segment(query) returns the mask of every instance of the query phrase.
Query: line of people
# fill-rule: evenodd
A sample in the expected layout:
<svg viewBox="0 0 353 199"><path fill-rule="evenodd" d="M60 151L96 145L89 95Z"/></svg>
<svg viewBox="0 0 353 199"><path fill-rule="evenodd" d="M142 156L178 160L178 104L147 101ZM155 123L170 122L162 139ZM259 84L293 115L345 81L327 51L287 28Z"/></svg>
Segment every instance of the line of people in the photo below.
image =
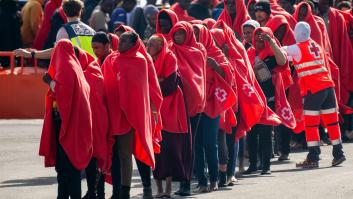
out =
<svg viewBox="0 0 353 199"><path fill-rule="evenodd" d="M143 41L132 27L119 24L113 33L96 32L80 20L83 3L78 0L64 0L62 7L68 22L58 30L54 48L40 51L19 49L15 53L19 56L51 60L48 72L43 78L50 88L46 97L46 110L39 154L45 157L45 166L55 166L58 174L58 198L81 198L81 186L80 171L86 169L88 191L84 198L104 198L104 180L113 184L113 198L130 198L133 154L135 157L143 186L143 198L153 198L151 186L151 172L156 181L157 187L156 198L170 198L172 194L171 181L177 181L181 183L176 195L187 196L193 193L205 193L236 184L235 172L239 153L247 148L250 165L242 174L246 175L261 170L261 175L271 175L272 141L274 131L280 135L284 144L281 160L288 160L290 135L294 132L299 133L304 131L309 152L306 158L295 166L302 168L319 168L320 143L319 128L321 124L326 128L333 147L333 167L345 161L342 145L339 121L339 112L345 115L345 123L350 122L352 111L349 107L352 67L348 60L353 53L346 21L341 12L327 6L328 0L320 0L319 6L323 19L313 14L311 4L303 2L298 5L293 15L289 14L274 1L257 1L253 6L256 21L251 19L244 2L240 0L224 0L224 8L217 21L211 19L183 21L173 10L165 9L158 12L156 20L156 34ZM191 180L194 175L199 183L195 190L191 191ZM245 164L242 155L238 165ZM332 32L340 28L339 35ZM329 16L330 23L326 23Z"/></svg>

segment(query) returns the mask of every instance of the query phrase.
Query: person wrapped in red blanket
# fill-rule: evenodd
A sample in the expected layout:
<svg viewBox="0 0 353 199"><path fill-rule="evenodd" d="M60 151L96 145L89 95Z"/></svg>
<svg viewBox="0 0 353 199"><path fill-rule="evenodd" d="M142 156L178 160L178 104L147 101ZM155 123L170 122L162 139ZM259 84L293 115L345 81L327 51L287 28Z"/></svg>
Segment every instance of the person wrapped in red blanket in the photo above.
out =
<svg viewBox="0 0 353 199"><path fill-rule="evenodd" d="M153 146L153 128L152 121L154 116L151 110L150 103L150 91L148 83L149 79L147 60L139 51L141 47L141 43L137 34L132 31L121 34L119 42L119 53L114 53L107 58L103 65L105 90L107 98L108 110L110 121L110 132L116 139L114 148L114 152L119 154L121 173L121 183L119 193L124 199L129 197L132 172L132 153L140 161L153 168L155 167L155 162ZM114 179L115 175L112 175L113 179L119 181L119 179ZM120 168L112 167L112 170Z"/></svg>
<svg viewBox="0 0 353 199"><path fill-rule="evenodd" d="M187 12L188 8L190 7L191 1L192 0L179 0L179 1L172 5L170 9L175 12L175 13L178 17L180 21L184 21L189 22L195 19L196 18L191 17Z"/></svg>
<svg viewBox="0 0 353 199"><path fill-rule="evenodd" d="M81 178L80 171L86 168L91 159L93 151L92 120L92 115L90 103L90 87L85 78L82 68L78 59L76 58L73 46L69 40L63 39L57 43L51 56L51 61L48 73L44 77L44 81L49 84L50 88L46 97L46 109L39 151L39 155L45 157L45 166L50 167L55 166L57 172L58 188L58 198L69 198L67 197L77 198L81 198Z"/></svg>
<svg viewBox="0 0 353 199"><path fill-rule="evenodd" d="M242 35L242 24L246 22L246 21L250 19L250 17L246 8L244 1L240 0L225 0L224 3L224 8L218 19L218 21L222 20L223 21L230 27L233 29L234 33L239 40L242 40L243 36Z"/></svg>
<svg viewBox="0 0 353 199"><path fill-rule="evenodd" d="M331 7L334 1L330 0L319 0L318 7L319 13L318 15L324 20L330 41L332 49L333 56L332 57L335 64L339 67L340 75L340 88L342 100L345 103L347 103L350 96L353 91L353 79L348 76L353 73L353 65L351 61L351 58L353 54L353 49L350 40L345 20L341 13L336 9Z"/></svg>
<svg viewBox="0 0 353 199"><path fill-rule="evenodd" d="M249 59L252 64L256 78L259 83L261 88L265 94L265 98L270 109L269 111L276 111L282 123L291 128L295 128L295 120L288 102L287 102L284 89L288 86L284 84L282 76L286 73L282 73L288 66L288 61L284 52L280 49L280 45L270 29L266 27L260 27L255 30L253 34L253 46L248 51ZM247 135L250 165L245 173L250 174L257 170L257 144L259 139L260 145L261 156L262 158L261 163L262 175L266 175L271 174L270 167L270 161L272 153L272 124L265 122L260 122L259 124L255 125Z"/></svg>
<svg viewBox="0 0 353 199"><path fill-rule="evenodd" d="M182 21L174 25L169 34L172 42L170 48L176 56L179 68L181 79L183 84L183 88L187 110L188 117L190 118L191 130L194 137L196 135L201 114L204 110L206 99L206 58L207 54L203 45L197 42L191 24ZM181 182L179 191L176 194L184 196L190 195L190 180ZM217 172L218 174L218 170L216 167Z"/></svg>
<svg viewBox="0 0 353 199"><path fill-rule="evenodd" d="M216 118L222 115L222 119L221 123L223 128L223 131L218 132L218 141L226 140L226 133L230 134L229 138L234 147L235 138L235 133L230 132L236 124L235 115L232 108L236 102L236 96L233 89L235 86L233 82L233 75L230 68L231 68L230 63L220 49L216 45L210 32L205 26L198 24L193 25L196 38L201 44L203 44L207 51L206 78L206 105L203 114L210 118ZM219 159L220 169L219 185L224 186L226 185L226 169L229 154L224 150L217 150L222 154ZM196 143L200 139L206 140L205 136L209 136L211 133L206 125L200 127L204 131L198 131L196 138ZM209 141L202 146L195 146L195 148L202 147L207 151L207 145L211 143ZM226 142L217 142L220 143L219 149L226 146ZM199 157L194 159L197 161L205 161L204 159ZM200 122L202 123L204 117L202 117ZM229 177L233 177L232 171ZM229 114L225 114L227 110ZM234 122L233 124L229 122ZM202 134L202 136L198 135Z"/></svg>
<svg viewBox="0 0 353 199"><path fill-rule="evenodd" d="M254 125L261 121L277 125L281 123L279 119L267 106L265 96L257 81L247 53L241 42L236 39L231 28L222 21L218 21L214 26L214 30L210 30L213 34L217 44L223 51L231 63L232 68L232 72L236 80L237 89L244 92L237 92L238 96L238 106L233 107L234 112L239 114L239 121L236 130L236 140L246 135L246 132L250 130Z"/></svg>
<svg viewBox="0 0 353 199"><path fill-rule="evenodd" d="M188 127L188 119L184 97L182 89L182 85L178 71L178 67L177 60L173 52L168 48L169 46L162 34L155 34L148 41L147 50L153 59L160 86L164 97L161 109L161 113L163 125L161 148L160 154L156 154L156 168L153 173L157 186L157 197L170 197L172 189L171 184L172 180L177 181L186 181L190 180L192 168L192 161L189 161L192 157L191 133ZM165 192L163 191L162 180L166 179L166 185Z"/></svg>
<svg viewBox="0 0 353 199"><path fill-rule="evenodd" d="M172 41L171 40L169 33L172 27L179 21L178 17L174 11L168 9L164 9L159 12L157 16L156 28L156 32L161 34L165 37L168 42Z"/></svg>

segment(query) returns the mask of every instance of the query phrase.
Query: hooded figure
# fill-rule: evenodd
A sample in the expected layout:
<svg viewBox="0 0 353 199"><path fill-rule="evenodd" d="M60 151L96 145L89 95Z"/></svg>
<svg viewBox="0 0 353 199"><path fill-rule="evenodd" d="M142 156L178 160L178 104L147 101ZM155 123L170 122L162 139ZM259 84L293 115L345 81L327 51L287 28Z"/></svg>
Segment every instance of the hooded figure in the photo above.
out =
<svg viewBox="0 0 353 199"><path fill-rule="evenodd" d="M243 36L242 35L242 24L248 20L250 19L250 17L246 8L245 4L243 0L225 0L224 3L224 8L221 14L218 19L219 22L219 20L223 20L228 26L232 28L237 38L242 40Z"/></svg>
<svg viewBox="0 0 353 199"><path fill-rule="evenodd" d="M174 25L179 21L179 20L175 12L171 10L167 9L164 9L159 12L157 16L156 31L158 33L163 34L163 35L169 43L171 40L169 33Z"/></svg>
<svg viewBox="0 0 353 199"><path fill-rule="evenodd" d="M174 25L169 34L171 41L170 48L174 53L177 59L181 78L183 84L183 88L188 116L190 120L191 131L195 136L200 118L205 106L206 100L206 59L207 53L203 45L197 42L193 30L192 25L187 22L181 21ZM191 187L190 180L186 180L181 182L178 194L184 196L191 195L190 191Z"/></svg>
<svg viewBox="0 0 353 199"><path fill-rule="evenodd" d="M93 152L92 119L92 115L90 101L90 87L85 78L81 63L75 55L74 48L69 40L63 39L57 43L52 54L48 73L43 80L51 86L46 97L46 109L40 145L39 154L45 158L45 167L55 166L59 185L58 192L58 197L64 197L81 198L81 180L80 171L86 168L91 159Z"/></svg>
<svg viewBox="0 0 353 199"><path fill-rule="evenodd" d="M161 113L163 125L161 148L161 153L156 155L156 168L153 173L157 183L158 191L157 196L165 195L170 196L171 194L171 184L172 180L179 181L186 181L190 180L192 165L192 161L190 161L192 154L191 133L188 125L189 123L189 118L187 117L187 113L184 95L182 90L183 86L178 72L178 68L177 60L173 52L169 48L168 42L165 39L161 34L156 34L149 39L147 48L148 52L153 58L155 68L159 79L159 83L164 97L161 109ZM166 179L166 190L163 192L162 180Z"/></svg>
<svg viewBox="0 0 353 199"><path fill-rule="evenodd" d="M265 27L260 27L255 30L253 36L253 46L248 50L249 58L253 66L257 81L258 81L265 95L265 99L268 105L272 109L268 109L266 114L264 115L273 114L270 112L275 111L280 122L291 128L295 128L295 121L290 107L287 101L284 89L289 85L284 85L281 72L288 67L288 62L286 56L280 49L280 45L269 28ZM261 174L266 175L271 174L270 167L270 162L272 150L271 133L272 135L272 125L279 125L262 120L259 124L255 125L247 135L247 139L249 148L249 153L250 165L245 174L250 174L257 170L257 141L259 138L261 155L262 158L261 163L262 170Z"/></svg>

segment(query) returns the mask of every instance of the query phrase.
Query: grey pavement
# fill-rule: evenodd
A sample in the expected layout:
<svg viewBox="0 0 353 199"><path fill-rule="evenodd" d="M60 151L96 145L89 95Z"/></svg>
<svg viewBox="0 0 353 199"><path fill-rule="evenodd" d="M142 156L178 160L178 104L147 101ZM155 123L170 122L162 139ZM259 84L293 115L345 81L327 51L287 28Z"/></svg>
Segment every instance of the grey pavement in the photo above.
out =
<svg viewBox="0 0 353 199"><path fill-rule="evenodd" d="M336 167L330 167L331 161L331 146L322 147L322 152L320 165L320 169L310 170L299 170L295 168L295 162L301 161L305 156L306 152L297 152L290 155L291 160L283 163L273 160L272 165L272 176L261 176L257 174L250 176L244 176L239 179L239 184L216 192L199 195L194 195L190 198L229 198L240 199L244 198L275 199L279 198L284 199L331 199L335 198L353 199L353 144L345 144L344 147L346 154L347 160L342 166ZM38 156L39 138L40 140L42 120L0 120L0 199L54 199L56 195L57 186L55 169L51 168L44 168L42 158ZM135 169L134 174L131 194L132 198L141 198L142 187L138 173ZM109 198L111 194L111 186L106 183L106 198ZM85 179L82 182L82 193L86 193L86 188ZM177 184L173 184L173 189L177 189Z"/></svg>

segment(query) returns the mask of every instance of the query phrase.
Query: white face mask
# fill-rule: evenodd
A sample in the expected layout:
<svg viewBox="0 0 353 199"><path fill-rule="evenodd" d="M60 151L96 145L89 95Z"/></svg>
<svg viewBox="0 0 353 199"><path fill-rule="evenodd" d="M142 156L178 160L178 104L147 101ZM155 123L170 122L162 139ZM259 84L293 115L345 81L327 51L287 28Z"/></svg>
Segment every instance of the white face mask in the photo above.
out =
<svg viewBox="0 0 353 199"><path fill-rule="evenodd" d="M299 43L306 41L310 38L311 30L310 25L308 23L304 22L301 22L297 23L294 31L295 37L296 42Z"/></svg>

